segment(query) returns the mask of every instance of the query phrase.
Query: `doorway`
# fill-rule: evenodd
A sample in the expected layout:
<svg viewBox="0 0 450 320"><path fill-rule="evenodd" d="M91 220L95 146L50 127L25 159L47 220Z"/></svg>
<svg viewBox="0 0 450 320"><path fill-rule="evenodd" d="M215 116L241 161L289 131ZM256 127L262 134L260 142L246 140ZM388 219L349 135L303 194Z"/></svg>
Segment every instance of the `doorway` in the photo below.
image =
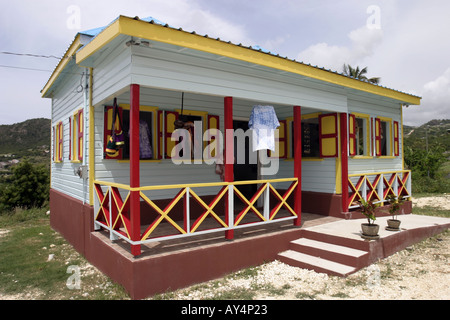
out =
<svg viewBox="0 0 450 320"><path fill-rule="evenodd" d="M238 149L237 146L237 139L235 136L234 143L234 154L235 160L234 167L234 181L258 180L258 163L257 151L253 152L251 148L251 135L246 135L245 140L245 146L243 150L242 148ZM249 200L256 193L257 189L257 184L250 184L248 185L241 185L237 187L242 194ZM248 121L240 120L233 120L233 130L242 129L245 133L249 129L248 125ZM240 151L245 150L245 157L237 154L238 150ZM236 159L240 159L239 164Z"/></svg>

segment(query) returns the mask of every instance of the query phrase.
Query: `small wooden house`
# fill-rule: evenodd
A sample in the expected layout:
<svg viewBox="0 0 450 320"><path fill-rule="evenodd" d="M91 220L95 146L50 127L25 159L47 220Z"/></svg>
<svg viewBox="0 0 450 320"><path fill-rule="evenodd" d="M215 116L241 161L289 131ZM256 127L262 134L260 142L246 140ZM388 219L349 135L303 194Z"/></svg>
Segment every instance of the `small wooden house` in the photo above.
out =
<svg viewBox="0 0 450 320"><path fill-rule="evenodd" d="M389 195L409 199L411 195L411 172L405 169L403 158L402 108L407 105L419 105L422 98L276 55L257 47L248 47L160 24L153 20L120 16L106 27L78 33L42 90L42 97L52 100L51 225L91 261L113 277L121 273L116 252L99 240L96 234L106 231L112 241L129 242L128 251L137 258L126 260L132 274L137 274L143 246L170 240L223 232L226 239L232 240L237 229L289 220L300 227L302 212L349 218L362 217L355 212L359 199L371 200L384 206ZM259 150L257 158L245 142L242 149L246 156L237 164L237 132L246 133L253 106L270 105L275 111L279 126L275 132L276 151ZM180 140L174 137L175 121L181 119L195 123L196 145L200 150L182 161L173 158L173 152ZM124 144L116 153L108 154L104 151L112 134L122 133ZM211 137L209 129L218 129L224 140L224 166L217 166L214 156L220 153L218 136ZM151 273L158 268L154 264L148 267ZM253 249L248 255L263 253ZM273 164L275 170L263 170ZM231 259L221 252L221 259ZM133 286L139 286L137 275ZM141 138L144 125L146 138ZM142 155L144 144L148 152Z"/></svg>

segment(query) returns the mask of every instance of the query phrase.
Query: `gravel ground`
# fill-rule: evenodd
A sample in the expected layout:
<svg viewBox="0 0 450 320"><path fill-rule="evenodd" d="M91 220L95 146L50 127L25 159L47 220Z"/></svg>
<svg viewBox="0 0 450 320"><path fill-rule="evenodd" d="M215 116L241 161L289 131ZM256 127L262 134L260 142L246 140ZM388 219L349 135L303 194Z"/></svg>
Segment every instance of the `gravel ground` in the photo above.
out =
<svg viewBox="0 0 450 320"><path fill-rule="evenodd" d="M345 278L337 277L304 269L292 267L278 261L272 262L216 280L177 291L158 298L169 299L207 299L228 298L233 299L248 298L258 300L268 299L273 300L282 299L286 300L297 299L339 299L386 300L397 299L446 300L450 299L450 267L449 262L450 232L447 231L439 235L412 246L355 273Z"/></svg>
<svg viewBox="0 0 450 320"><path fill-rule="evenodd" d="M296 299L329 299L390 300L394 299L450 300L450 230L447 231L418 243L357 272L345 278L338 277L294 267L275 261L230 275L226 277L190 287L157 297L165 299L241 299L270 300L281 299L287 300ZM440 197L421 198L413 200L414 205L419 207L432 206L450 210L450 194Z"/></svg>

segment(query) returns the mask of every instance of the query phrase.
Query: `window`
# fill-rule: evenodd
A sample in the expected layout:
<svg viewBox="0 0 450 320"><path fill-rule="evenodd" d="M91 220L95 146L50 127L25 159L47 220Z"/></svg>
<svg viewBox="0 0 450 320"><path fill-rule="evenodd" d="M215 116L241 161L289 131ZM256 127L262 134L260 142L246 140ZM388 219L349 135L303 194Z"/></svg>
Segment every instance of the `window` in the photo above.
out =
<svg viewBox="0 0 450 320"><path fill-rule="evenodd" d="M375 118L375 126L374 130L375 142L375 156L392 156L392 146L391 139L392 135L391 132L391 128L392 120L388 118L384 118L378 117L380 118Z"/></svg>
<svg viewBox="0 0 450 320"><path fill-rule="evenodd" d="M349 156L370 156L370 137L368 128L370 119L369 115L361 114L349 114Z"/></svg>
<svg viewBox="0 0 450 320"><path fill-rule="evenodd" d="M312 118L306 119L301 122L302 146L302 157L310 157L315 158L320 157L320 153L319 130L319 122L318 118Z"/></svg>
<svg viewBox="0 0 450 320"><path fill-rule="evenodd" d="M58 122L54 128L54 145L53 156L54 162L62 162L63 158L63 124L61 120L60 122Z"/></svg>
<svg viewBox="0 0 450 320"><path fill-rule="evenodd" d="M206 111L188 110L184 109L181 118L185 123L189 123L191 125L183 128L189 131L191 139L191 160L210 160L216 156L216 152L217 145L213 144L215 137L211 136L204 137L204 133L209 129L219 129L219 116L211 115ZM179 143L176 141L171 141L172 132L176 130L174 125L174 121L180 118L181 110L177 109L175 112L169 111L165 111L165 120L166 127L165 137L166 144L164 156L167 159L171 157L173 148ZM178 157L182 160L184 150L183 148L179 152ZM207 158L203 159L204 155L203 150L206 150ZM213 149L204 149L213 146L214 145ZM201 122L201 127L198 126L198 122ZM201 130L201 132L197 132L194 130ZM193 125L197 122L197 126ZM205 139L212 141L204 141ZM199 145L199 148L194 148Z"/></svg>
<svg viewBox="0 0 450 320"><path fill-rule="evenodd" d="M333 150L323 150L326 154L335 155L337 156L337 132L336 114L331 114L324 118L323 119L321 113L314 113L312 114L308 114L302 115L301 126L301 137L302 141L301 145L302 151L302 158L309 158L314 159L321 158L321 143L328 143L324 140L327 140L332 143L324 148L330 148ZM293 158L294 154L295 139L294 132L294 125L293 118L291 117L287 119L290 134L288 140L290 153L288 157ZM322 128L320 125L320 120L324 120L322 123ZM331 123L331 128L326 127ZM321 129L323 130L321 135Z"/></svg>
<svg viewBox="0 0 450 320"><path fill-rule="evenodd" d="M69 118L70 130L70 138L69 143L70 147L69 152L69 159L73 161L83 161L83 135L84 125L83 108L74 113L72 117Z"/></svg>
<svg viewBox="0 0 450 320"><path fill-rule="evenodd" d="M158 155L155 147L157 139L157 130L156 121L158 112L157 107L140 106L140 129L140 160L150 160L157 159ZM105 155L105 159L129 160L130 156L130 141L129 137L130 121L130 106L125 104L119 106L118 110L120 121L116 117L114 124L115 124L114 129L116 133L122 132L124 140L124 146L114 155ZM113 120L113 108L109 106L105 107L104 128L104 148L106 148L107 143L112 134Z"/></svg>
<svg viewBox="0 0 450 320"><path fill-rule="evenodd" d="M140 106L140 160L149 160L170 159L172 150L178 142L172 140L172 134L176 129L174 123L179 117L179 112L167 110L158 110L158 107L144 106ZM119 104L120 122L116 119L114 129L117 133L123 131L124 145L115 155L104 155L105 159L129 160L130 154L130 139L129 135L130 123L130 107L126 104ZM212 128L219 129L219 117L207 113L202 111L184 110L183 115L187 120L193 122L198 121L202 121L202 138L205 131ZM104 117L104 150L108 141L112 134L113 118L113 108L106 105ZM202 150L211 142L202 141Z"/></svg>

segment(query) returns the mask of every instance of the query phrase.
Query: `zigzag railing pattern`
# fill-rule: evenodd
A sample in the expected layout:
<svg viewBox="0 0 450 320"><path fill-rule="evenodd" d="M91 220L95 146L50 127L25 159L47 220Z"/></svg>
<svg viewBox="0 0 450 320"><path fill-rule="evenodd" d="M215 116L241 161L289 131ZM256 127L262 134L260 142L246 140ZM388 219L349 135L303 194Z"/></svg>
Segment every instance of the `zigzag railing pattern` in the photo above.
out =
<svg viewBox="0 0 450 320"><path fill-rule="evenodd" d="M127 185L98 181L94 181L96 195L94 209L94 223L96 229L102 228L108 230L112 240L121 238L134 245L167 239L171 239L219 231L232 230L238 228L258 225L279 221L296 219L298 215L287 202L289 198L298 185L298 180L294 177L284 179L262 180L174 185L151 186L136 188L132 188ZM156 213L156 218L147 225L141 227L140 241L131 241L130 228L130 195L132 191L139 191L140 199ZM179 191L163 209L149 197L148 192L166 189L174 189ZM219 192L208 202L198 195L199 188L220 187ZM239 190L239 186L257 184L257 190L249 199ZM177 204L183 204L183 219L182 223L173 219L170 215ZM175 229L176 234L162 234L157 232L161 227L161 222L166 222ZM204 211L191 220L191 212L193 202ZM275 188L274 184L283 182L291 184L282 194ZM208 225L201 229L200 228L210 217L217 222L217 226L212 228ZM225 210L219 210L218 205L221 200L225 203ZM235 202L240 201L239 213L235 214ZM257 219L247 219L251 211ZM262 205L258 206L258 199ZM280 214L282 208L286 209Z"/></svg>
<svg viewBox="0 0 450 320"><path fill-rule="evenodd" d="M362 200L368 201L372 201L375 203L382 203L386 202L388 197L392 195L396 197L407 198L411 197L411 171L405 170L400 171L354 174L348 175L348 185L349 187L348 200L347 204L349 209L355 208L359 207L358 202Z"/></svg>

